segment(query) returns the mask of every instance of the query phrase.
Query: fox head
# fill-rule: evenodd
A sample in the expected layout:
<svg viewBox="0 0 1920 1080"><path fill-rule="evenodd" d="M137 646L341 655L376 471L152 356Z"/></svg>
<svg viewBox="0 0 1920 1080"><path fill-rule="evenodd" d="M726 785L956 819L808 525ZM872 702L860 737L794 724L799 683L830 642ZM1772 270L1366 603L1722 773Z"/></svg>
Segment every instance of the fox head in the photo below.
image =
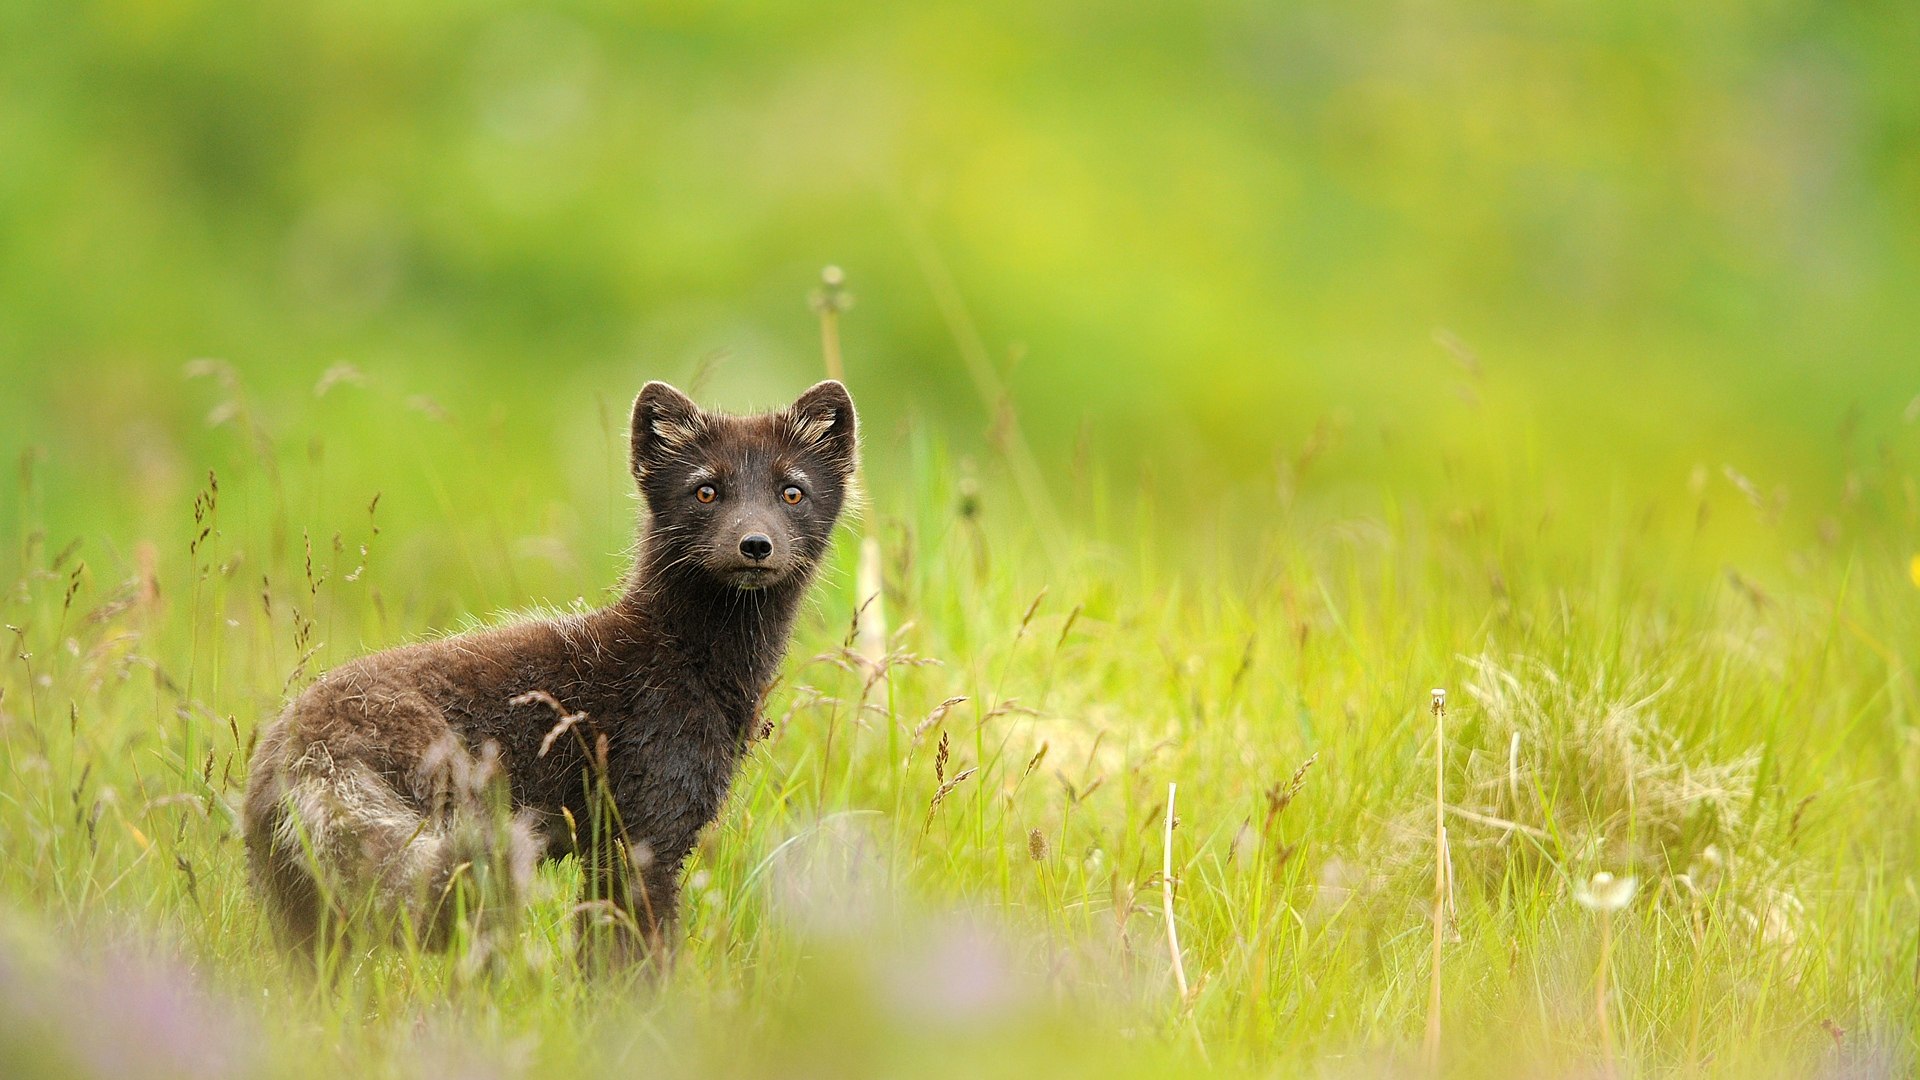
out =
<svg viewBox="0 0 1920 1080"><path fill-rule="evenodd" d="M857 454L855 409L844 385L829 379L812 387L787 408L746 417L704 411L686 395L663 382L648 382L634 403L631 430L631 468L649 512L644 558L651 574L694 575L737 590L756 590L807 579L823 557L852 483Z"/></svg>

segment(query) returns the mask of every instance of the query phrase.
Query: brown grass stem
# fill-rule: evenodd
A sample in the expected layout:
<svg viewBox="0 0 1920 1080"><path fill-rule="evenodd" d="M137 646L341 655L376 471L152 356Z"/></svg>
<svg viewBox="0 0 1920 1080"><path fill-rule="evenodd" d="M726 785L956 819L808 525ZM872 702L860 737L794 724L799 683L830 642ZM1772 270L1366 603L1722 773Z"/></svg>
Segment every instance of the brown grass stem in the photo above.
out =
<svg viewBox="0 0 1920 1080"><path fill-rule="evenodd" d="M1435 1076L1439 1073L1442 1029L1441 1013L1443 1002L1442 977L1443 942L1446 902L1448 893L1445 813L1446 809L1444 770L1445 758L1445 689L1436 688L1432 691L1431 710L1434 720L1435 752L1435 872L1432 923L1432 941L1430 989L1423 1057L1428 1073Z"/></svg>
<svg viewBox="0 0 1920 1080"><path fill-rule="evenodd" d="M1602 1075L1608 1080L1613 1080L1617 1075L1617 1060L1615 1043L1608 1007L1611 945L1612 941L1611 925L1612 911L1604 908L1601 912L1601 945L1595 1004L1602 1045L1603 1062Z"/></svg>
<svg viewBox="0 0 1920 1080"><path fill-rule="evenodd" d="M884 604L884 584L879 541L866 523L867 515L862 514L862 533L856 570L857 654L877 673L887 653L888 628ZM829 265L822 269L820 289L813 295L813 306L819 315L824 363L828 378L845 383L846 379L840 333L840 313L851 306L852 298L844 289L846 276L840 267ZM855 488L864 495L868 490L863 468L856 461Z"/></svg>
<svg viewBox="0 0 1920 1080"><path fill-rule="evenodd" d="M1174 904L1174 879L1172 869L1172 839L1175 821L1176 783L1169 783L1168 807L1164 819L1162 890L1163 905L1172 969L1183 1010L1189 1001L1189 988L1178 938Z"/></svg>
<svg viewBox="0 0 1920 1080"><path fill-rule="evenodd" d="M1176 820L1176 802L1177 784L1170 781L1167 807L1163 822L1163 864L1161 881L1164 919L1166 925L1171 965L1182 1012L1188 1023L1197 1049L1203 1061L1210 1061L1198 1024L1192 1013L1193 995L1186 974L1178 937L1174 903L1175 879L1173 874L1172 841Z"/></svg>
<svg viewBox="0 0 1920 1080"><path fill-rule="evenodd" d="M954 278L934 242L911 211L904 213L907 237L926 282L960 354L982 404L995 426L996 441L1030 517L1041 526L1038 532L1045 555L1058 567L1066 558L1058 539L1065 534L1063 521L1011 402L1011 397Z"/></svg>

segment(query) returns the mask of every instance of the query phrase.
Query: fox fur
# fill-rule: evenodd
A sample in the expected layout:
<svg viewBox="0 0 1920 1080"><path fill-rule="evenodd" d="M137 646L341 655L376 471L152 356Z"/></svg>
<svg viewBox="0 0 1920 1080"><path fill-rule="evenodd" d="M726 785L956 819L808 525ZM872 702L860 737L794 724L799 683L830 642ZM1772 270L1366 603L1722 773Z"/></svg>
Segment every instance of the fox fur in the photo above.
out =
<svg viewBox="0 0 1920 1080"><path fill-rule="evenodd" d="M676 918L680 870L700 831L717 817L786 649L792 624L850 493L857 452L855 407L841 383L816 385L786 409L746 417L707 412L665 383L648 383L632 408L629 466L647 508L636 564L616 601L589 613L515 623L382 651L345 664L315 681L264 729L251 763L244 817L251 878L285 944L304 949L362 927L440 948L463 918L509 926L536 860L577 854L584 867L582 937L601 936L621 953L645 952L666 937Z"/></svg>

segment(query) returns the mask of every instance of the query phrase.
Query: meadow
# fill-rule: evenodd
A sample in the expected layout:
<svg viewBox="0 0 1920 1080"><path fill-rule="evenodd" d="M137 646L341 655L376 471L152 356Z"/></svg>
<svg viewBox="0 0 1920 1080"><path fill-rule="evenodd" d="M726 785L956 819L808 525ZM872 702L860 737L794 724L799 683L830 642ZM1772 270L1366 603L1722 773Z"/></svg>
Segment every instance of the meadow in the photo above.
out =
<svg viewBox="0 0 1920 1080"><path fill-rule="evenodd" d="M547 4L32 0L0 6L0 985L0 1077L726 1075L1913 1076L1920 1057L1920 419L1912 297L1920 286L1920 19L1913 4L1075 3ZM656 377L728 410L785 402L824 373L817 290L825 264L845 267L844 364L864 425L865 512L843 527L726 810L689 865L684 936L665 975L582 976L571 961L577 865L543 867L524 926L504 951L338 951L317 979L281 958L247 885L236 810L255 733L303 684L363 652L509 618L605 602L627 568L638 526L623 429L633 393ZM884 606L858 621L862 542L876 549Z"/></svg>
<svg viewBox="0 0 1920 1080"><path fill-rule="evenodd" d="M1913 520L1913 442L1836 490L1813 532L1737 471L1696 476L1653 498L1617 494L1603 515L1527 494L1539 480L1367 516L1331 514L1301 498L1332 438L1280 461L1274 484L1201 498L1096 480L1032 506L995 456L963 464L922 424L870 435L870 529L885 551L887 657L869 665L854 650L852 541L844 536L726 813L691 863L684 939L666 980L584 978L567 943L577 870L546 867L523 939L497 971L407 950L343 954L320 982L279 960L246 883L235 809L254 732L290 692L340 658L484 619L491 599L533 595L596 603L615 582L636 502L619 490L591 508L554 498L535 515L488 462L498 425L435 415L351 369L328 372L323 394L281 406L298 427L276 430L231 368L189 370L222 434L150 537L66 535L43 526L58 500L134 494L122 478L94 487L30 453L18 460L21 531L11 538L3 708L6 1057L13 1075L535 1075L582 1066L734 1074L1226 1073L1372 1075L1422 1069L1432 986L1435 739L1428 690L1450 690L1440 753L1448 856L1439 934L1440 1063L1466 1075L1763 1075L1898 1075L1914 1061L1916 947L1912 645L1917 584L1886 520ZM432 497L413 503L359 482L395 467L328 440L340 423L409 425ZM1596 871L1637 880L1601 954L1601 914L1578 902ZM622 431L595 430L609 485L621 485ZM1700 557L1735 535L1765 570ZM1169 784L1178 784L1177 829L1164 829ZM1173 973L1168 900L1183 971Z"/></svg>

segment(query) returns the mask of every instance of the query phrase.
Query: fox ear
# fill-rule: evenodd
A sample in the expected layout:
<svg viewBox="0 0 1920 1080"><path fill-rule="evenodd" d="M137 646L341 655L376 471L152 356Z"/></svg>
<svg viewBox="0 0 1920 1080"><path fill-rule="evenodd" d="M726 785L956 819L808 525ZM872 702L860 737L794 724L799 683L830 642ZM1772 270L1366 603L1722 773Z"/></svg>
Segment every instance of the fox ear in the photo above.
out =
<svg viewBox="0 0 1920 1080"><path fill-rule="evenodd" d="M795 444L825 457L846 474L852 474L857 453L857 419L851 397L843 384L836 380L824 380L807 391L785 412L789 435Z"/></svg>
<svg viewBox="0 0 1920 1080"><path fill-rule="evenodd" d="M700 437L706 431L707 419L695 402L664 381L649 381L634 402L631 425L631 468L635 478L643 478L651 467L669 458L677 451Z"/></svg>

